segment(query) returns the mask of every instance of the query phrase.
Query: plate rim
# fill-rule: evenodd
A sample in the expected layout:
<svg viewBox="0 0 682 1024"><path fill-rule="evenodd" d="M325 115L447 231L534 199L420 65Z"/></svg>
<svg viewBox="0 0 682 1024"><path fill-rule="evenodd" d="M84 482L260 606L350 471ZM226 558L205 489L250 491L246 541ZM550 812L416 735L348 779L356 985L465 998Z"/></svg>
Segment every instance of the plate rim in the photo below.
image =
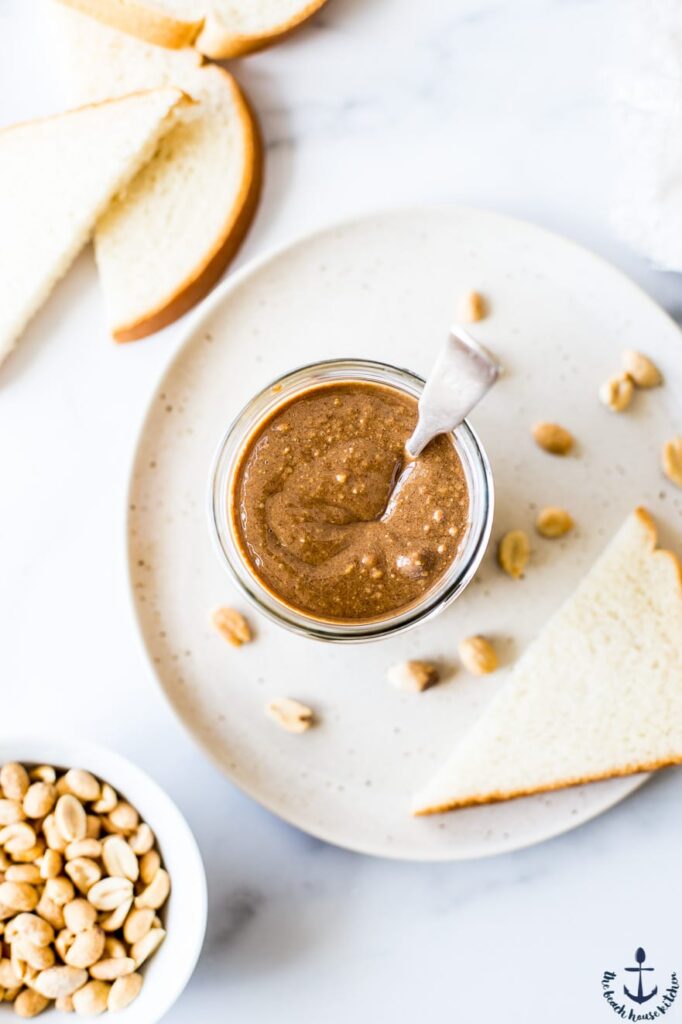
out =
<svg viewBox="0 0 682 1024"><path fill-rule="evenodd" d="M131 505L135 477L145 430L152 414L159 389L197 333L220 305L247 280L287 253L334 231L350 229L369 222L400 217L441 214L446 217L459 214L481 216L530 229L554 243L558 242L595 261L643 299L656 315L661 316L680 334L680 328L673 318L642 286L623 270L598 253L569 237L526 219L487 208L455 203L415 203L381 206L349 216L330 218L317 227L296 233L248 260L243 266L228 274L190 315L174 346L154 380L137 425L125 490L124 541L128 605L134 625L134 630L157 689L185 732L209 762L243 794L280 820L304 833L338 848L367 856L410 863L452 863L483 859L526 849L570 832L600 816L630 796L649 780L652 772L619 777L623 789L611 794L605 789L605 799L597 802L585 813L546 833L523 840L500 841L494 846L472 846L464 853L437 848L432 851L407 852L361 841L344 841L329 834L325 828L301 822L295 813L283 811L266 798L257 793L223 762L179 711L159 676L141 624L132 580Z"/></svg>

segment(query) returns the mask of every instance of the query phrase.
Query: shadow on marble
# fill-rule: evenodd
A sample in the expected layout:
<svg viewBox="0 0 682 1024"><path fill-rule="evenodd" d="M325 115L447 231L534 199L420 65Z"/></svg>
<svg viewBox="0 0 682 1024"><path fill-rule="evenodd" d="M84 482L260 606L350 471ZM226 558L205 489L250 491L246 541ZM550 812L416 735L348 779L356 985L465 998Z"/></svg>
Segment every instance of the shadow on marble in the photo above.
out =
<svg viewBox="0 0 682 1024"><path fill-rule="evenodd" d="M254 888L240 888L234 890L209 910L208 943L213 951L224 950L240 940L242 934L259 913L264 901L264 894Z"/></svg>
<svg viewBox="0 0 682 1024"><path fill-rule="evenodd" d="M311 948L319 948L332 940L326 916L316 911L309 903L311 895L293 891L276 894L263 892L255 888L242 887L232 891L216 902L209 912L209 924L205 947L195 981L201 986L203 974L208 979L214 979L218 971L223 978L242 979L246 976L258 976L304 958L310 954ZM336 903L334 909L335 917L344 913Z"/></svg>

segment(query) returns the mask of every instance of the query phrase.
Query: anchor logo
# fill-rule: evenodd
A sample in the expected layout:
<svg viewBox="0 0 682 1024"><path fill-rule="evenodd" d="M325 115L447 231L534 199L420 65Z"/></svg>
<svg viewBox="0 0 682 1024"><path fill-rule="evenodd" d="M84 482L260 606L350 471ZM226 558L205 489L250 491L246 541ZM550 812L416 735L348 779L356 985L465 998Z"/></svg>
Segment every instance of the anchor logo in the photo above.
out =
<svg viewBox="0 0 682 1024"><path fill-rule="evenodd" d="M638 972L638 988L636 994L631 993L625 985L624 988L624 993L634 1002L641 1004L645 1003L658 993L658 986L656 986L648 993L644 995L642 975L645 972L653 971L654 968L642 966L646 959L646 954L643 948L639 947L635 952L635 956L638 966L625 968L627 972Z"/></svg>

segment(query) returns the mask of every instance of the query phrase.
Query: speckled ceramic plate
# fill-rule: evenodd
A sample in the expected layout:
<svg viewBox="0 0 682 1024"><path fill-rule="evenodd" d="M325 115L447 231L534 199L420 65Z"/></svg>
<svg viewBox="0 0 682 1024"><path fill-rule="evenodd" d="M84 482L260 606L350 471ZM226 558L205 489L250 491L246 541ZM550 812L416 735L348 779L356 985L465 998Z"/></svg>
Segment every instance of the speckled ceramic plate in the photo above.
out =
<svg viewBox="0 0 682 1024"><path fill-rule="evenodd" d="M661 519L662 531L682 531L681 493L668 486L659 471L659 445L680 423L682 368L680 333L666 314L619 272L573 244L530 225L487 212L449 208L381 214L318 233L236 274L205 304L153 398L139 443L130 488L129 545L132 591L144 641L162 690L201 745L243 790L284 819L326 840L355 850L417 860L456 860L507 851L556 835L606 810L642 783L642 775L425 819L410 817L410 796L424 783L505 680L508 668L556 607L569 594L628 512L643 502ZM368 356L427 373L460 294L474 286L490 298L491 315L473 331L503 361L505 376L472 419L491 459L498 493L494 537L513 526L531 530L537 506L553 503L569 507L580 526L561 542L535 539L527 578L518 583L500 574L491 548L475 581L461 598L438 618L404 635L367 645L342 647L306 640L252 614L256 641L236 651L209 625L209 612L221 602L244 607L213 548L206 512L209 469L217 444L232 417L255 391L283 372L307 361L343 356ZM611 415L595 398L599 383L619 367L620 352L627 346L646 350L666 372L666 388L638 393L627 415ZM484 680L471 678L456 666L457 640L476 631L495 637L504 662L503 670ZM386 667L405 658L435 659L443 666L443 683L421 695L402 694L386 683ZM301 737L284 733L263 715L265 702L279 695L295 696L315 708L320 724ZM559 460L540 453L529 437L533 420L556 419L574 430L579 442L576 456Z"/></svg>

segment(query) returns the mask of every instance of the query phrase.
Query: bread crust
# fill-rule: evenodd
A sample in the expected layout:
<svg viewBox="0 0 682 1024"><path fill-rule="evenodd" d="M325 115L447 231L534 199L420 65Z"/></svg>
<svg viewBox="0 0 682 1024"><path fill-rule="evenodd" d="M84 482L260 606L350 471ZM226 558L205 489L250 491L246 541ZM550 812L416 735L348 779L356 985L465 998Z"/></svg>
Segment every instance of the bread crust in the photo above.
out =
<svg viewBox="0 0 682 1024"><path fill-rule="evenodd" d="M145 89L138 89L124 95L79 105L56 113L28 119L0 127L0 136L35 125L66 118L83 111L116 104L135 96L139 96L162 91L173 92L178 95L175 104L169 108L167 117L180 107L195 104L195 100L181 89L175 86L158 86Z"/></svg>
<svg viewBox="0 0 682 1024"><path fill-rule="evenodd" d="M246 150L244 173L236 202L232 205L212 247L190 275L159 305L133 322L117 325L111 329L116 342L128 342L141 339L171 324L195 305L208 294L238 251L255 214L260 196L262 180L262 148L257 121L244 95L231 75L222 68L216 68L225 78L233 94L236 106L244 131Z"/></svg>
<svg viewBox="0 0 682 1024"><path fill-rule="evenodd" d="M202 27L195 41L195 45L205 56L218 60L238 57L264 49L281 41L293 33L325 4L327 0L310 0L295 16L275 27L263 35L240 35L230 31L218 18L210 14L206 18Z"/></svg>
<svg viewBox="0 0 682 1024"><path fill-rule="evenodd" d="M502 791L498 791L478 797L474 796L461 800L450 801L413 811L414 816L422 817L468 807L481 806L558 790L569 787L641 773L655 771L668 766L682 764L682 753L666 758L644 763L631 763L608 772L565 779L555 783L530 789ZM646 509L640 506L635 509L633 513L645 530L652 557L665 559L675 572L680 590L679 596L682 601L682 563L674 552L657 548L658 533L654 519Z"/></svg>
<svg viewBox="0 0 682 1024"><path fill-rule="evenodd" d="M603 781L635 774L651 772L666 767L682 764L682 754L655 761L639 764L629 764L609 772L572 778L548 785L532 789L491 793L483 797L473 797L417 810L412 813L417 817L423 817L469 807L480 806L531 796L589 783Z"/></svg>
<svg viewBox="0 0 682 1024"><path fill-rule="evenodd" d="M59 0L66 5L82 12L111 27L115 28L153 44L172 49L178 49L193 44L203 24L203 19L192 21L185 21L166 14L160 10L155 10L139 0Z"/></svg>
<svg viewBox="0 0 682 1024"><path fill-rule="evenodd" d="M106 24L153 44L174 49L194 45L204 55L213 59L223 59L236 57L265 48L282 40L293 32L321 8L327 0L308 0L297 14L273 28L267 33L258 35L242 35L232 32L214 15L209 13L205 18L189 21L176 18L146 5L143 0L59 0L63 3L89 15Z"/></svg>

